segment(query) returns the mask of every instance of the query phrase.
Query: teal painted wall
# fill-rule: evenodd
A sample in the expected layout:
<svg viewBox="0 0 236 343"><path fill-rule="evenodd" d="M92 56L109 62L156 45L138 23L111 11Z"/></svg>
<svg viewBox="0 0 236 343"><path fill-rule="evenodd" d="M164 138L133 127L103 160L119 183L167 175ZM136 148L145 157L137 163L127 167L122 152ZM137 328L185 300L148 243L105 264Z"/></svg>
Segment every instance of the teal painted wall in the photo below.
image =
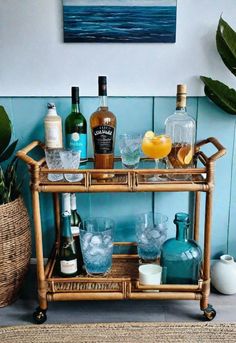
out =
<svg viewBox="0 0 236 343"><path fill-rule="evenodd" d="M229 253L236 257L236 207L236 174L235 117L227 114L220 110L205 97L194 97L188 99L188 112L197 120L197 141L210 136L215 136L227 149L227 155L216 163L216 167L212 235L212 257L215 258L224 253ZM176 235L173 220L174 214L178 211L189 211L191 196L187 193L160 193L156 194L148 193L121 193L112 193L108 194L77 194L77 205L82 218L89 215L112 216L116 222L115 240L135 240L134 225L134 219L136 214L154 209L169 216L169 237ZM166 117L173 113L175 106L175 97L110 97L109 102L109 107L116 114L118 123L117 134L127 131L144 131L152 129L156 130L164 128L164 122ZM1 97L0 102L5 108L11 118L14 128L14 137L19 139L18 150L36 139L43 140L43 118L45 114L47 102L55 102L58 112L64 120L70 109L70 97ZM54 237L52 210L52 200L50 194L41 194L41 208L44 243L44 255L48 256ZM32 215L31 200L28 184L29 180L26 166L22 163L19 170L20 176L24 177L23 192L24 198L30 214ZM90 116L98 105L98 99L94 97L82 97L81 102L81 109L88 121ZM201 220L201 243L202 241L204 216L202 211ZM92 156L91 137L89 136L88 144L89 148L89 155ZM35 256L34 245L33 243L33 256ZM201 208L204 210L204 200ZM210 149L206 153L213 153Z"/></svg>

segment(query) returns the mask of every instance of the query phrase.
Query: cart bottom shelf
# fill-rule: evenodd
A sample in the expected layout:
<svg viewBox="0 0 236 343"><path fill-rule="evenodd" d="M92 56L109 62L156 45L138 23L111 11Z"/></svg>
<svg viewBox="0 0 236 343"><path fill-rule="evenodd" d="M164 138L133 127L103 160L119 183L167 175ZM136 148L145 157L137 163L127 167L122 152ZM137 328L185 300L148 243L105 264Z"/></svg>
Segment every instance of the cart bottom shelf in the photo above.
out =
<svg viewBox="0 0 236 343"><path fill-rule="evenodd" d="M86 275L78 275L77 277L69 278L65 278L59 277L56 273L55 261L48 261L51 266L46 280L47 282L47 301L92 300L113 300L136 299L165 299L188 300L200 300L202 296L201 294L202 288L202 280L199 280L198 284L194 285L178 285L174 284L148 285L140 285L138 275L139 260L137 255L113 255L112 269L108 275L101 277L94 277Z"/></svg>

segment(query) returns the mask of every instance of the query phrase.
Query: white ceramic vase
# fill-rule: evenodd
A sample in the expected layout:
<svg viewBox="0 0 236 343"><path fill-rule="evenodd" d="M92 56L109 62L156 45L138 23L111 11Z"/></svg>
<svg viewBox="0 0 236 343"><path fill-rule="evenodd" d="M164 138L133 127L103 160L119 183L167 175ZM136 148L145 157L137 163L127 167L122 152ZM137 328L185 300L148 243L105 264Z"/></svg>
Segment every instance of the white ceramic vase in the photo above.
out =
<svg viewBox="0 0 236 343"><path fill-rule="evenodd" d="M212 266L211 271L211 281L216 290L223 294L228 294L228 295L236 293L236 264L233 257L229 255L222 255L218 261Z"/></svg>

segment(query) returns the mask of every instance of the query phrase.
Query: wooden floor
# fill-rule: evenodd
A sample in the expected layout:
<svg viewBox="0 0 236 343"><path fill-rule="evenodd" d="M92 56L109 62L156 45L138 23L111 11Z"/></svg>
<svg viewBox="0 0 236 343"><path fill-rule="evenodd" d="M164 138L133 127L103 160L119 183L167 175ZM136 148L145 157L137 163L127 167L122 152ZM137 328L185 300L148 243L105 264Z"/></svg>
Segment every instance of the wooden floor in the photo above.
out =
<svg viewBox="0 0 236 343"><path fill-rule="evenodd" d="M131 322L173 321L180 321L184 322L191 321L203 321L203 315L199 308L199 301L145 301L141 300L139 301L95 301L61 302L49 303L49 307L47 313L48 318L47 323L82 323L113 322ZM32 312L38 306L36 289L35 272L33 267L25 282L20 298L14 304L0 309L0 326L32 324ZM210 302L218 313L213 321L228 322L236 322L236 294L231 296L221 295L213 291L210 297Z"/></svg>

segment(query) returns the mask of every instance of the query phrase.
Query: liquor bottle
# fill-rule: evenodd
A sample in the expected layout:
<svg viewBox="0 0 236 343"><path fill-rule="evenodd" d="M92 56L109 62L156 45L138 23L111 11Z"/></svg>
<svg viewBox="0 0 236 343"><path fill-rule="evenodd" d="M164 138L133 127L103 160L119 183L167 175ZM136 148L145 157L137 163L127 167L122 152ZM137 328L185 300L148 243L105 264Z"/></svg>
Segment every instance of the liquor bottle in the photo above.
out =
<svg viewBox="0 0 236 343"><path fill-rule="evenodd" d="M80 229L82 226L82 221L80 216L78 212L77 213L76 201L76 197L75 193L62 193L63 205L63 213L66 212L70 214L70 222L72 235L75 242L75 245L77 253L77 260L78 274L82 273L83 271L83 259L81 250L80 239Z"/></svg>
<svg viewBox="0 0 236 343"><path fill-rule="evenodd" d="M80 156L82 165L87 161L87 123L85 118L80 110L79 87L71 87L72 104L71 113L67 117L65 121L66 144L67 148L71 149L74 151L82 151Z"/></svg>
<svg viewBox="0 0 236 343"><path fill-rule="evenodd" d="M45 144L47 148L52 149L61 148L63 147L62 138L62 122L61 117L57 114L56 107L54 103L48 103L47 107L48 109L47 115L45 116L44 121L45 140Z"/></svg>
<svg viewBox="0 0 236 343"><path fill-rule="evenodd" d="M107 80L106 76L98 76L98 94L100 98L100 104L97 110L91 115L90 120L90 124L94 149L95 169L112 169L114 164L114 150L115 138L116 122L116 118L114 114L109 111L107 103Z"/></svg>
<svg viewBox="0 0 236 343"><path fill-rule="evenodd" d="M62 228L61 239L60 243L58 259L59 261L59 272L61 276L66 277L71 277L76 276L78 272L77 263L77 259L75 242L72 235L70 222L71 218L70 213L66 211L62 215Z"/></svg>
<svg viewBox="0 0 236 343"><path fill-rule="evenodd" d="M186 107L186 95L187 89L186 85L177 85L177 91L176 108L176 112L167 118L165 123L166 133L171 137L172 143L172 149L168 157L168 163L170 168L188 168L192 166L193 162L194 149L196 128L195 121L192 117L188 115Z"/></svg>
<svg viewBox="0 0 236 343"><path fill-rule="evenodd" d="M182 213L176 213L174 222L176 225L176 238L172 238L165 241L162 247L161 252L160 263L163 268L162 277L162 282L169 284L197 284L200 275L200 268L202 257L202 253L201 249L197 243L193 240L187 238L187 234L190 223L188 214Z"/></svg>
<svg viewBox="0 0 236 343"><path fill-rule="evenodd" d="M70 199L71 215L71 228L73 237L75 241L77 252L77 256L78 272L81 273L83 272L83 268L84 262L83 264L83 259L80 242L80 230L82 227L82 221L80 216L78 212L77 213L76 199L76 195L75 193L71 193Z"/></svg>

